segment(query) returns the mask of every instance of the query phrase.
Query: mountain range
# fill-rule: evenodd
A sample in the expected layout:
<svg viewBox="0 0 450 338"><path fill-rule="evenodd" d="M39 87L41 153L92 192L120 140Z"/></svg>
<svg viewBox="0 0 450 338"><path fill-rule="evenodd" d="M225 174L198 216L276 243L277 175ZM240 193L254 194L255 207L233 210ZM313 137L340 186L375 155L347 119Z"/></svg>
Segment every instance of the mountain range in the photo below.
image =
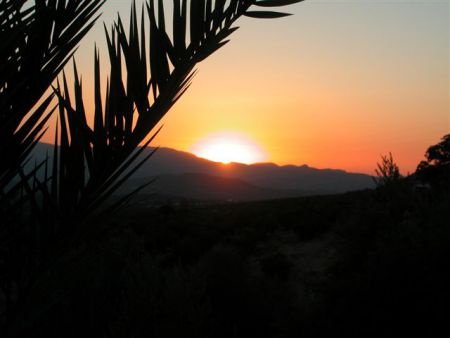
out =
<svg viewBox="0 0 450 338"><path fill-rule="evenodd" d="M332 194L364 189L373 188L374 184L373 178L367 174L353 173L335 169L318 169L303 165L299 166L291 165L280 166L272 163L243 164L239 163L224 164L200 158L190 153L167 148L159 148L151 158L136 172L118 192L120 194L126 193L153 179L153 183L140 192L141 196L152 197L160 200L177 198L204 201L242 201L259 200L325 194ZM51 154L53 150L53 145L39 143L34 153L37 161L44 159L47 153ZM143 151L142 157L153 149L149 148Z"/></svg>

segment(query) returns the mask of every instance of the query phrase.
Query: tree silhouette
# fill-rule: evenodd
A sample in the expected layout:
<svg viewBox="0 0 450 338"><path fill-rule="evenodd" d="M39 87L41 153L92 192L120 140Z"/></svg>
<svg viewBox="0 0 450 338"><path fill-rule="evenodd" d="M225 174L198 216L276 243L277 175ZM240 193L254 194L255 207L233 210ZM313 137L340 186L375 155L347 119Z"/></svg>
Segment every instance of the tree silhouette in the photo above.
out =
<svg viewBox="0 0 450 338"><path fill-rule="evenodd" d="M425 154L426 161L421 161L417 168L416 173L417 176L422 182L429 183L436 187L440 185L448 186L450 183L450 134L444 135L438 144L430 146Z"/></svg>
<svg viewBox="0 0 450 338"><path fill-rule="evenodd" d="M390 185L398 181L401 177L398 165L395 162L391 153L388 155L381 156L381 163L377 163L377 169L375 169L377 176L375 179L375 183L379 186L385 186Z"/></svg>

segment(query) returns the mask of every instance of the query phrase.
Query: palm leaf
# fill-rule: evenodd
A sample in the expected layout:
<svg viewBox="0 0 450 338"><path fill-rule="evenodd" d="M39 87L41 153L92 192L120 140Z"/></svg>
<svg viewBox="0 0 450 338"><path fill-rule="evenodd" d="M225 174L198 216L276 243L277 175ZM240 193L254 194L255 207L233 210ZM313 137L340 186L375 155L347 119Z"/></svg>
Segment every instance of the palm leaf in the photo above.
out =
<svg viewBox="0 0 450 338"><path fill-rule="evenodd" d="M292 15L288 13L284 13L269 11L247 11L244 15L248 17L257 18L269 19L285 17L285 16L289 16Z"/></svg>
<svg viewBox="0 0 450 338"><path fill-rule="evenodd" d="M84 186L80 185L72 191L73 197L65 200L75 204L63 208L66 210L72 210L81 216L91 214L100 209L104 202L151 157L152 153L145 157L142 153L158 133L153 131L163 117L188 89L195 74L197 64L211 55L229 42L229 36L239 28L233 26L237 19L244 15L263 18L284 16L284 13L265 11L250 11L250 6L277 7L295 3L300 1L265 1L217 0L213 1L193 0L173 0L172 26L172 38L167 33L166 11L162 0L147 0L146 11L142 11L140 19L134 3L131 8L130 25L126 32L120 16L109 32L105 26L110 68L104 99L101 98L100 81L100 62L96 51L94 58L94 73L95 77L94 94L94 125L92 129L86 122L80 81L77 73L74 82L75 107L74 108L63 76L64 91L57 94L64 117L60 118L61 128L61 144L65 144L63 148L71 149L79 143L84 144L83 151L85 161L91 161ZM69 157L63 160L61 155L60 166L61 184L65 186L72 184L74 174L69 169L84 170L81 166L68 166ZM149 27L148 36L145 31L147 22ZM152 137L144 142L148 135L153 132ZM190 37L187 42L187 31ZM67 120L68 126L64 125Z"/></svg>
<svg viewBox="0 0 450 338"><path fill-rule="evenodd" d="M28 1L4 0L1 5L0 18L0 37L2 44L0 55L0 125L0 156L2 160L0 167L0 177L4 177L9 172L16 172L24 158L28 155L30 150L29 146L34 144L44 127L40 122L44 112L41 108L30 114L31 109L36 105L57 75L73 54L76 47L98 18L96 14L105 1L84 0L76 1L57 1L53 0L37 1L32 6L24 6ZM1 180L0 190L5 188L7 181ZM51 95L44 100L44 105L49 105L48 99ZM29 139L23 135L34 136L36 139Z"/></svg>

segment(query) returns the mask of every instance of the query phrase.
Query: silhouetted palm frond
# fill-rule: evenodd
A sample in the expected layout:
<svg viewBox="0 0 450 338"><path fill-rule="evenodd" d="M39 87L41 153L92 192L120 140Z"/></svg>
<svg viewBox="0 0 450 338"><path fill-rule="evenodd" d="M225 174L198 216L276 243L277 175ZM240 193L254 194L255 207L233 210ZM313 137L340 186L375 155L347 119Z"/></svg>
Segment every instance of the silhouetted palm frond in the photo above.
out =
<svg viewBox="0 0 450 338"><path fill-rule="evenodd" d="M0 159L0 189L4 189L11 179L18 171L23 161L29 154L33 147L44 133L46 122L51 113L45 113L51 102L53 94L48 95L39 106L32 111L71 56L80 41L90 29L97 18L95 14L106 0L51 0L39 1L17 0L2 0L0 6L0 39L1 43L0 56Z"/></svg>
<svg viewBox="0 0 450 338"><path fill-rule="evenodd" d="M49 253L48 240L53 233L48 218L53 216L42 203L42 193L48 179L48 160L44 161L25 174L23 169L31 152L46 130L48 121L57 106L52 107L54 94L45 94L56 77L73 54L77 45L89 30L97 19L96 14L106 0L0 0L0 304L0 336L11 317L15 307L23 295L31 276ZM38 177L38 171L45 168L45 175L43 183Z"/></svg>
<svg viewBox="0 0 450 338"><path fill-rule="evenodd" d="M173 0L171 37L168 32L166 21L169 16L162 0L148 0L140 20L134 4L132 8L129 32L125 30L120 17L109 32L105 27L110 68L105 98L101 98L100 64L98 52L95 52L94 125L92 129L87 122L81 82L74 66L75 79L72 99L64 76L55 91L59 98L61 133L60 137L59 189L55 194L65 214L73 220L73 213L82 217L95 209L128 177L136 171L140 164L133 162L153 138L143 144L142 148L138 147L189 87L195 72L196 65L226 44L230 35L238 28L232 25L243 15L261 18L276 18L286 14L274 12L249 10L252 6L275 7L296 3L302 0L273 0L260 1L248 0L207 0ZM147 35L146 26L150 29Z"/></svg>

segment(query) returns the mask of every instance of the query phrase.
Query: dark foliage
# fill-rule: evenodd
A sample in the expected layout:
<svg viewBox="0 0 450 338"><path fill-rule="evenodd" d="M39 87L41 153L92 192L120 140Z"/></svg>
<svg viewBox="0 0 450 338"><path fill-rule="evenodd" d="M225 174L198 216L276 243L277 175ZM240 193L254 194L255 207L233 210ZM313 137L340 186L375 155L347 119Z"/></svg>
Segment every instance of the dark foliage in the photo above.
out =
<svg viewBox="0 0 450 338"><path fill-rule="evenodd" d="M47 250L46 241L52 232L46 221L49 215L41 207L42 197L39 193L41 183L37 180L36 173L40 170L45 171L45 181L48 177L47 162L36 163L34 169L25 173L23 167L35 145L46 131L46 124L56 107L52 107L53 94L46 94L52 82L73 54L78 44L97 19L96 13L105 1L85 0L64 1L50 0L41 1L15 0L1 0L0 5L0 195L0 336L4 333L5 324L12 320L15 308L28 287L30 280L35 273L43 258L52 254Z"/></svg>
<svg viewBox="0 0 450 338"><path fill-rule="evenodd" d="M423 182L430 184L437 189L440 185L442 189L450 189L450 134L443 136L442 141L437 144L429 147L425 155L427 161L422 161L418 166L416 172L417 177Z"/></svg>
<svg viewBox="0 0 450 338"><path fill-rule="evenodd" d="M377 163L377 167L375 170L377 177L374 179L378 187L384 187L392 185L397 183L401 178L400 171L398 166L395 162L391 153L388 155L381 156L381 163Z"/></svg>
<svg viewBox="0 0 450 338"><path fill-rule="evenodd" d="M53 81L73 54L75 48L92 26L96 20L95 14L105 1L84 0L66 1L49 0L43 1L11 0L2 0L0 7L0 39L1 43L0 58L0 159L0 190L3 194L5 188L17 173L37 142L46 130L46 123L54 110L47 111L51 104L52 94L41 99Z"/></svg>
<svg viewBox="0 0 450 338"><path fill-rule="evenodd" d="M89 224L84 222L136 170L153 154L138 160L139 156L156 135L155 126L187 89L194 74L195 66L227 43L227 39L237 28L231 27L239 17L245 15L263 18L274 18L287 15L268 11L252 12L247 10L252 6L275 7L288 5L302 1L252 1L248 0L214 1L174 0L172 39L167 34L164 1L149 0L146 9L150 32L147 40L144 12L139 26L136 8L132 8L130 30L126 33L120 17L110 32L106 31L109 58L111 69L103 101L101 94L99 51L95 50L94 117L93 127L88 123L83 98L82 83L74 63L74 79L73 104L65 76L55 86L54 93L42 98L47 89L72 55L75 47L96 20L95 13L105 1L53 0L31 2L30 1L1 1L0 15L2 47L0 58L1 81L0 94L0 216L2 220L0 231L0 266L2 273L0 299L0 324L13 336L36 321L42 308L27 316L29 299L33 300L33 292L47 276L46 271L58 265L71 249L82 243L99 238L110 226L101 222L101 217L91 219ZM46 123L55 109L50 106L55 94L59 101L59 123L56 129L55 148L52 156L53 168L48 168L48 160L36 165L32 173L24 174L22 164L46 130ZM43 180L38 180L36 174L41 168L45 172ZM122 200L109 207L109 212L122 204ZM44 296L42 306L52 300ZM191 246L186 239L184 246L189 251ZM18 184L13 178L20 175Z"/></svg>
<svg viewBox="0 0 450 338"><path fill-rule="evenodd" d="M33 274L34 270L1 261L2 267L18 283L1 283L10 290L6 303L16 300L21 281L28 280L26 297L20 297L13 317L9 317L7 336L14 337L237 337L400 337L414 335L435 336L447 327L446 308L450 302L449 281L450 231L448 226L450 197L448 190L438 189L425 193L415 190L408 180L400 180L388 188L339 195L243 204L210 206L201 208L168 206L154 210L137 208L86 220L83 235L53 238L55 252L42 242L34 240L17 241L16 253L23 253L27 264L34 264L36 252L52 257L49 264L35 276L24 276L24 271ZM58 201L50 210L60 210L66 219L78 211L87 213L111 193L133 167L133 151L188 84L193 68L173 75L179 64L195 64L212 50L200 53L209 38L213 38L232 21L240 6L248 5L251 1L191 1L190 25L186 27L185 1L175 1L174 36L167 41L163 33L162 0L156 12L151 1L148 11L155 41L150 42L150 53L160 53L147 65L145 53L132 53L131 44L140 51L146 50L137 33L137 19L132 20L130 36L126 38L120 21L114 28L109 40L110 58L118 62L122 55L132 81L122 81L121 72L115 73L116 80L110 79L104 110L98 89L94 127L90 128L85 120L80 81L76 75L73 108L65 79L57 92L60 102L60 149L54 155L59 167L50 184L46 201ZM62 235L47 225L37 232L33 222L28 224L23 238L43 234ZM439 147L426 154L429 166L443 163ZM288 0L266 0L258 3L263 6L277 6L297 2ZM126 63L151 68L151 78L144 77ZM394 163L386 157L386 178L397 177ZM283 15L264 11L245 13L252 17L277 17ZM43 217L54 217L43 204L35 206ZM26 187L29 195L37 191L38 181ZM99 62L96 54L96 87L99 88ZM141 122L130 124L135 107ZM181 56L185 50L196 51L185 61ZM191 40L187 48L184 37L189 26ZM127 87L138 83L146 86L145 91ZM214 40L219 48L223 41ZM67 222L75 228L79 223ZM29 248L28 243L40 244Z"/></svg>
<svg viewBox="0 0 450 338"><path fill-rule="evenodd" d="M98 336L137 337L152 336L223 337L235 336L288 337L312 337L332 335L338 337L389 337L419 334L426 336L437 334L446 324L445 307L450 300L447 257L450 253L450 232L447 225L449 196L420 193L410 189L391 196L392 190L367 191L341 195L197 208L172 207L170 214L135 208L117 215L108 228L113 229L100 239L94 239L61 260L48 276L36 285L27 310L25 331L27 336L78 336L94 331ZM327 215L315 224L326 224L306 238L294 234L322 213ZM42 317L34 317L36 309L46 308Z"/></svg>
<svg viewBox="0 0 450 338"><path fill-rule="evenodd" d="M65 77L55 90L59 98L60 136L58 142L60 146L60 153L55 155L55 166L59 176L53 176L53 200L63 217L63 223L83 218L97 211L104 201L150 157L152 153L142 159L140 155L158 133L155 129L160 120L189 88L197 65L229 42L229 36L239 28L233 25L241 17L250 14L262 18L280 17L279 13L263 11L250 11L251 6L277 7L296 3L301 1L257 1L253 0L209 1L196 1L180 0L174 1L171 16L172 36L169 36L166 20L169 15L163 1L149 0L140 18L134 4L131 11L131 19L128 35L119 17L110 32L106 31L110 69L104 100L101 96L100 62L97 50L95 54L94 113L94 123L91 127L87 120L81 80L74 65L75 80L72 100ZM151 29L146 34L146 25Z"/></svg>

